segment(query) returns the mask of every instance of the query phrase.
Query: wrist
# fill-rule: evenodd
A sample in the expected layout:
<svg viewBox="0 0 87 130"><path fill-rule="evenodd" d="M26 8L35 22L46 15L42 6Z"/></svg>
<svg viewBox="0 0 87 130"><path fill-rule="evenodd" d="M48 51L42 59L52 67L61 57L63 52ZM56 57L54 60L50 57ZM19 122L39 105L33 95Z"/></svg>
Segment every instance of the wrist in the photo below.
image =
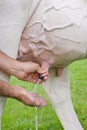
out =
<svg viewBox="0 0 87 130"><path fill-rule="evenodd" d="M21 97L22 93L21 95L22 91L22 88L18 86L13 86L12 89L10 97L18 100L21 101Z"/></svg>

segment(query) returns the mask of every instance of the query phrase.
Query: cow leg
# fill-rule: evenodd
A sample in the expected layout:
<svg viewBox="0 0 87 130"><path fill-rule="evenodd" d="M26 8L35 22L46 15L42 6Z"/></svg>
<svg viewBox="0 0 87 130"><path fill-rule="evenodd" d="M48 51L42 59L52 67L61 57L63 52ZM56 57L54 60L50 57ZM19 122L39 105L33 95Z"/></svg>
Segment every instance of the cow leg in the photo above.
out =
<svg viewBox="0 0 87 130"><path fill-rule="evenodd" d="M8 25L6 26L5 24L5 27L0 27L0 37L1 35L0 42L0 50L2 51L11 57L16 58L18 49L18 46L20 38L22 31L22 30L21 26L15 25ZM0 97L0 130L1 130L1 121L3 109L6 101L6 98L2 97ZM9 82L9 79L8 74L7 76L4 72L3 74L0 70L0 79L2 79L4 81Z"/></svg>
<svg viewBox="0 0 87 130"><path fill-rule="evenodd" d="M2 51L3 51L10 56L14 58L16 58L17 50L18 50L17 45L20 42L18 41L18 37L14 37L14 39L12 39L10 38L10 40L8 41L7 39L9 39L9 37L12 37L15 34L12 32L11 33L5 28L8 35L9 36L8 38L5 37L5 35L3 33L4 39L2 39L3 40L3 45L5 45L5 48L7 46L7 50L6 51L5 50L1 48ZM4 106L5 105L6 99L5 97L0 96L0 130L1 130L1 121L2 119L1 118L2 118L2 112L3 112ZM6 82L9 82L9 76L8 75L0 71L0 79ZM10 46L10 42L11 44L15 42L16 44L14 48L14 44L13 44L13 47L12 46ZM2 47L2 46L0 46L0 47ZM12 31L14 31L12 30ZM1 40L1 38L0 39ZM13 42L13 41L15 41ZM19 31L18 31L19 32ZM13 34L13 35L12 34ZM1 44L0 44L1 45ZM6 44L6 45L5 45Z"/></svg>
<svg viewBox="0 0 87 130"><path fill-rule="evenodd" d="M3 45L1 43L0 46L1 50L10 56L14 58L16 58L17 53L18 49L18 46L20 37L19 36L21 35L21 31L20 27L18 28L17 26L17 28L13 26L14 27L11 27L13 29L10 30L10 26L8 28L4 28L3 31L7 31L6 32L8 36L9 37L5 37L5 33L1 35L3 35L3 38L0 38L0 41L2 41ZM6 101L6 98L4 97L0 97L0 130L1 130L1 121L3 109ZM0 79L6 82L9 82L9 76L4 73L0 71ZM15 29L17 31L15 35L17 36L14 36ZM4 45L4 50L3 48Z"/></svg>
<svg viewBox="0 0 87 130"><path fill-rule="evenodd" d="M51 70L50 68L50 75L48 81L45 83L44 84L45 91L46 91L49 97L56 112L64 128L64 130L83 130L82 126L81 126L79 121L74 110L71 99L70 91L70 87L68 73L67 68L64 69L62 75L59 77L56 76L56 69L52 68Z"/></svg>
<svg viewBox="0 0 87 130"><path fill-rule="evenodd" d="M4 107L5 103L7 98L3 97L0 96L0 130L1 130L1 120ZM9 76L2 72L0 72L0 79L5 80L3 81L8 82L9 78Z"/></svg>
<svg viewBox="0 0 87 130"><path fill-rule="evenodd" d="M11 26L13 25L8 25L10 26L2 27L0 29L0 36L1 34L0 43L0 50L7 54L8 55L13 58L16 58L18 49L18 46L20 38L22 31L22 30L21 26L15 25ZM1 97L0 98L0 128L1 126L1 119L4 106L6 99L7 98ZM9 79L8 74L7 76L4 72L3 74L0 70L0 79L6 82L9 82ZM1 130L1 127L0 129Z"/></svg>

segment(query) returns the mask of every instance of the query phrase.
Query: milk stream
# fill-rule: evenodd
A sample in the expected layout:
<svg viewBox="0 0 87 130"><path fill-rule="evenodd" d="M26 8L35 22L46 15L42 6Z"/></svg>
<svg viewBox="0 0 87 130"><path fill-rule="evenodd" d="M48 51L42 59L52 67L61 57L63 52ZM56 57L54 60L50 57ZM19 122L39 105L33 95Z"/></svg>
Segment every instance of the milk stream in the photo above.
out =
<svg viewBox="0 0 87 130"><path fill-rule="evenodd" d="M38 130L38 107L35 107L35 120L36 126L36 130ZM32 92L32 93L36 93L37 92L37 88L41 80L42 79L38 79L38 80Z"/></svg>
<svg viewBox="0 0 87 130"><path fill-rule="evenodd" d="M35 86L34 87L33 91L32 92L32 93L36 93L37 92L37 88L41 80L42 79L38 79L38 80Z"/></svg>

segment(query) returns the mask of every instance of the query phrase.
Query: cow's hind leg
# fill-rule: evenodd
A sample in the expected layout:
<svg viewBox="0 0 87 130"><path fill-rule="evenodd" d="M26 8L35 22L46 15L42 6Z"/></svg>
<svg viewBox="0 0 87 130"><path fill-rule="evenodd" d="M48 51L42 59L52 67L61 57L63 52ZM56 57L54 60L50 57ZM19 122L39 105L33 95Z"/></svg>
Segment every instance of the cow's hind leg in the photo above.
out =
<svg viewBox="0 0 87 130"><path fill-rule="evenodd" d="M4 97L0 96L0 130L1 130L1 126L2 116L3 111L6 100L6 97ZM0 79L6 82L10 81L9 80L9 76L4 73L0 71Z"/></svg>
<svg viewBox="0 0 87 130"><path fill-rule="evenodd" d="M55 69L51 69L50 71L50 75L48 80L44 85L44 87L47 93L48 94L54 108L64 128L64 130L83 130L82 126L81 126L79 121L74 110L71 99L70 91L70 87L68 73L67 69L65 68L63 71L62 75L59 77L56 76L56 71Z"/></svg>
<svg viewBox="0 0 87 130"><path fill-rule="evenodd" d="M1 122L3 110L6 100L6 98L4 97L0 97L0 130L1 130Z"/></svg>
<svg viewBox="0 0 87 130"><path fill-rule="evenodd" d="M6 100L6 98L5 97L1 97L0 95L0 130L1 130L1 126L2 116L3 110Z"/></svg>
<svg viewBox="0 0 87 130"><path fill-rule="evenodd" d="M5 28L1 27L0 30L0 36L1 34L0 43L0 50L7 54L8 55L13 58L16 58L18 49L18 45L20 40L20 38L22 31L22 27L18 25L11 25L7 26L3 27ZM3 97L4 98L0 97L0 128L1 126L1 120L3 109L5 102L6 99ZM3 74L0 70L0 79L8 83L9 81L9 79L8 74L7 76L4 72Z"/></svg>

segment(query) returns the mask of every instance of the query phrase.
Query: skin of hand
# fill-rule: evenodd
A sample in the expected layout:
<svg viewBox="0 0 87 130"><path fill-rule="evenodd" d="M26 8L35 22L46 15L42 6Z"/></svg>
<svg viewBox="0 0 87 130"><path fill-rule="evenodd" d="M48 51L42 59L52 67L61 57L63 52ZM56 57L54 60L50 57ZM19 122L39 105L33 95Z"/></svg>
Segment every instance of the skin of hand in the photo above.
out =
<svg viewBox="0 0 87 130"><path fill-rule="evenodd" d="M0 81L0 96L8 97L16 99L20 101L26 105L29 106L33 106L31 107L35 106L40 107L46 106L46 102L43 98L36 94L33 94L18 86L12 86L1 80Z"/></svg>
<svg viewBox="0 0 87 130"><path fill-rule="evenodd" d="M0 69L5 72L9 74L9 75L13 75L22 80L23 80L35 83L38 81L38 75L39 73L43 75L44 75L44 77L42 81L46 81L48 78L48 74L49 76L47 68L40 67L39 65L33 62L20 62L8 56L2 52L0 50Z"/></svg>
<svg viewBox="0 0 87 130"><path fill-rule="evenodd" d="M49 76L47 69L43 68L41 68L38 64L31 62L19 62L18 65L14 70L15 70L14 75L20 79L23 80L33 82L33 83L37 83L38 79L38 74L42 74L44 77L42 81L44 82L45 81L48 79L48 74Z"/></svg>

